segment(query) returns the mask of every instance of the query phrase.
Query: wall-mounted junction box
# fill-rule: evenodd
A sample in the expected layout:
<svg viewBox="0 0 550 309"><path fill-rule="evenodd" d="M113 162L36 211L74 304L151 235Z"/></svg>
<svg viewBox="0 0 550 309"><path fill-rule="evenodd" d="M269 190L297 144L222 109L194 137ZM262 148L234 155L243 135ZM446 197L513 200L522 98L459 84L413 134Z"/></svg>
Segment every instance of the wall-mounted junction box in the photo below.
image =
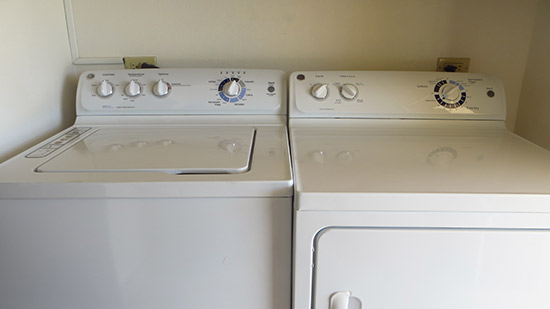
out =
<svg viewBox="0 0 550 309"><path fill-rule="evenodd" d="M436 71L449 72L468 72L469 68L470 58L438 58L438 61Z"/></svg>

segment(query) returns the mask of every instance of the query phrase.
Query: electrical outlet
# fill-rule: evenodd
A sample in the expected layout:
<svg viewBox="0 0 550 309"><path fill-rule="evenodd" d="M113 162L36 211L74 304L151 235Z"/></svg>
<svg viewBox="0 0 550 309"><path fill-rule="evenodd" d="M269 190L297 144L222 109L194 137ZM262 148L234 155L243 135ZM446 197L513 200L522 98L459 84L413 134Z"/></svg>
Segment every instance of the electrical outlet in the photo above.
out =
<svg viewBox="0 0 550 309"><path fill-rule="evenodd" d="M447 72L468 72L469 68L470 58L438 58L438 61L436 71Z"/></svg>
<svg viewBox="0 0 550 309"><path fill-rule="evenodd" d="M125 69L136 69L145 68L141 66L145 63L149 65L156 66L157 64L157 60L155 56L146 56L142 57L125 57L123 58L124 66Z"/></svg>

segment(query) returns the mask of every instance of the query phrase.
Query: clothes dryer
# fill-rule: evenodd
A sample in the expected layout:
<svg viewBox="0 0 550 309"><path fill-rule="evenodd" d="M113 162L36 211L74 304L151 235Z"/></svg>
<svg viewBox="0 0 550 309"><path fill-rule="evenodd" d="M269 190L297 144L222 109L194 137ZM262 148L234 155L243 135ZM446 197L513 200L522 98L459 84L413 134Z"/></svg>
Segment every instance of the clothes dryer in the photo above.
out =
<svg viewBox="0 0 550 309"><path fill-rule="evenodd" d="M77 118L74 125L0 165L0 308L52 309L69 308L267 308L288 309L290 302L292 183L286 125L286 76L282 71L231 69L150 69L92 71L81 74L76 99Z"/></svg>
<svg viewBox="0 0 550 309"><path fill-rule="evenodd" d="M290 75L290 138L295 179L294 280L293 304L295 309L394 308L426 309L447 308L477 308L481 309L546 308L550 302L550 194L550 152L508 131L505 126L505 97L503 85L496 77L480 74L425 72L324 72L297 72Z"/></svg>

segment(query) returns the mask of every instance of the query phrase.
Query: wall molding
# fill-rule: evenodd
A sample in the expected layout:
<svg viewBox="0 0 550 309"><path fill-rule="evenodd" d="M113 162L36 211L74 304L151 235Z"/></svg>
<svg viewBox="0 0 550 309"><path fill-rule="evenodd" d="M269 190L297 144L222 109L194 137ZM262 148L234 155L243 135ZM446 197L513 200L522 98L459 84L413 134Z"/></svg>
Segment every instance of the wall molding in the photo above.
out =
<svg viewBox="0 0 550 309"><path fill-rule="evenodd" d="M76 32L76 28L74 20L74 16L72 6L72 0L64 0L65 17L66 21L67 30L71 55L73 64L78 65L87 65L110 64L123 64L122 57L80 57Z"/></svg>

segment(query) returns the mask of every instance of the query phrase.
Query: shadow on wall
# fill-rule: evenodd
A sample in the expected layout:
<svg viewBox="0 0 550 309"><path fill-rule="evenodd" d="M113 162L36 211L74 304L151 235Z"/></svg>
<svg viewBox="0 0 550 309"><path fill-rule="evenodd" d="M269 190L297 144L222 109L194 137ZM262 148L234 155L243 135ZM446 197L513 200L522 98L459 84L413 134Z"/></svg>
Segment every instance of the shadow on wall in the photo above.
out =
<svg viewBox="0 0 550 309"><path fill-rule="evenodd" d="M550 70L550 1L540 1L533 37L522 87L517 119L516 122L516 133L528 139L537 144L550 150L550 98L548 97L546 89L550 83L550 76L548 73Z"/></svg>
<svg viewBox="0 0 550 309"><path fill-rule="evenodd" d="M58 121L58 125L52 127L49 123L50 119L45 115L40 116L39 122L45 122L40 126L51 128L37 134L23 144L8 151L0 156L0 163L24 151L30 147L48 138L73 124L76 117L76 110L75 105L76 91L78 78L73 65L68 65L65 71L63 83L60 88L62 95L60 96L61 102L57 102L59 110L55 111L55 110L48 111L48 114L61 115L61 119Z"/></svg>

